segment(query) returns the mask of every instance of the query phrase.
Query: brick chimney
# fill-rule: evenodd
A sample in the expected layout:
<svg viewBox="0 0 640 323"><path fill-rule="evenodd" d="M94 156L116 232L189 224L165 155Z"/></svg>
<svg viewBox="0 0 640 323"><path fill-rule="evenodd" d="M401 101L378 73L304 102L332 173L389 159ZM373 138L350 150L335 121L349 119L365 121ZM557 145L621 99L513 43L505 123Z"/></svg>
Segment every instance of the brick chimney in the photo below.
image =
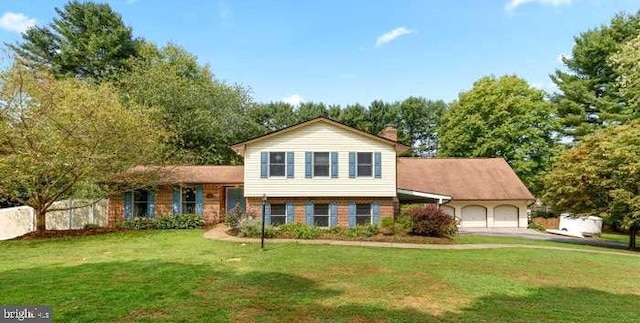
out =
<svg viewBox="0 0 640 323"><path fill-rule="evenodd" d="M385 138L393 141L397 141L397 129L392 125L386 125L384 129L381 134L381 136Z"/></svg>

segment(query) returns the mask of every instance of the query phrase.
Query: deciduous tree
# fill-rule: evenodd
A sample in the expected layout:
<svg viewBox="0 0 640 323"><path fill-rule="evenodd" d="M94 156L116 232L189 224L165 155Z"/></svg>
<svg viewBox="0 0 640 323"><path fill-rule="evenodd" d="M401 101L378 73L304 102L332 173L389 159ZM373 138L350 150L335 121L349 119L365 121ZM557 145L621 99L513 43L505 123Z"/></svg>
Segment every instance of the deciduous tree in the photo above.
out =
<svg viewBox="0 0 640 323"><path fill-rule="evenodd" d="M640 121L635 121L629 124L601 130L586 137L574 147L564 152L553 166L553 170L545 177L545 189L544 198L558 210L590 215L597 215L607 218L630 231L630 248L635 248L635 237L640 224Z"/></svg>
<svg viewBox="0 0 640 323"><path fill-rule="evenodd" d="M56 200L82 193L86 197L103 197L114 188L103 183L126 170L139 165L159 165L164 155L163 143L167 135L152 110L134 107L124 108L120 103L117 91L108 84L96 85L77 79L56 80L51 74L27 69L17 65L11 69L0 73L0 196L5 196L34 208L36 212L38 234L45 231L45 214Z"/></svg>
<svg viewBox="0 0 640 323"><path fill-rule="evenodd" d="M444 114L438 130L439 148L438 155L449 157L503 157L510 165L532 192L540 192L540 176L547 172L558 149L557 133L559 125L556 119L554 106L545 99L544 92L530 86L523 80L514 75L498 77L484 77L475 82L471 90L460 94L457 101L453 102Z"/></svg>

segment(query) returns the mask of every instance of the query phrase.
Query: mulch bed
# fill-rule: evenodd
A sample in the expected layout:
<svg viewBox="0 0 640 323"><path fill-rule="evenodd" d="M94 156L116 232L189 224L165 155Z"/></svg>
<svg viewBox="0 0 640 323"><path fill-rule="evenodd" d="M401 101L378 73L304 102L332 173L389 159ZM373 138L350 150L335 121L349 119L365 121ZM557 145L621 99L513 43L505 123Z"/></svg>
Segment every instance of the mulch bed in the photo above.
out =
<svg viewBox="0 0 640 323"><path fill-rule="evenodd" d="M56 238L63 237L84 236L102 234L124 231L128 231L126 229L103 227L95 227L97 228L92 228L69 230L46 230L44 234L39 234L35 231L26 234L19 237L14 238L14 240L41 239Z"/></svg>

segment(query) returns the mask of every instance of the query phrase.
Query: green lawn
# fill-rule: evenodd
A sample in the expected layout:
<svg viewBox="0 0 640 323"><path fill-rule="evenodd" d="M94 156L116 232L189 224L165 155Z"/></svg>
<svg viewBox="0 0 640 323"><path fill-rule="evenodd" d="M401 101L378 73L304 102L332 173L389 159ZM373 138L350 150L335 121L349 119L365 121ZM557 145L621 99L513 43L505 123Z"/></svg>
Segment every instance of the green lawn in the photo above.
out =
<svg viewBox="0 0 640 323"><path fill-rule="evenodd" d="M488 322L545 322L549 321L632 322L640 318L640 258L638 253L627 256L564 251L513 248L481 250L411 250L296 244L267 244L267 251L261 252L258 245L204 240L201 230L134 232L62 239L0 242L0 305L44 304L54 306L54 322L202 321L277 322L352 322L385 321L408 322L449 321Z"/></svg>

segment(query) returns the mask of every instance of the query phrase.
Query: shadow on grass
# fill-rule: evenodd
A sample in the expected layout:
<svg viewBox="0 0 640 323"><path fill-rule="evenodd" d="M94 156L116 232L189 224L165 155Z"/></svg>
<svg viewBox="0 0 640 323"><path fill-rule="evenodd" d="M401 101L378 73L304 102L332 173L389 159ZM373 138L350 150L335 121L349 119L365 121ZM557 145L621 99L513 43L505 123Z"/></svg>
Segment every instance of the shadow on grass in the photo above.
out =
<svg viewBox="0 0 640 323"><path fill-rule="evenodd" d="M454 312L445 312L440 315L429 315L434 310L421 304L404 304L393 295L412 296L428 300L431 295L415 295L408 291L390 291L389 295L370 295L365 298L351 299L334 306L328 305L335 296L344 296L345 290L326 288L321 281L300 276L277 272L243 271L205 264L184 264L156 261L131 261L42 267L0 272L0 304L53 305L53 319L60 322L113 321L179 321L222 322L226 321L259 322L301 321L308 322L396 321L401 322L461 321L510 322L553 321L629 322L637 319L637 306L640 302L640 297L632 295L620 295L589 289L557 288L534 288L525 296L492 295L472 300L471 304ZM360 286L359 295L366 294L366 286Z"/></svg>

